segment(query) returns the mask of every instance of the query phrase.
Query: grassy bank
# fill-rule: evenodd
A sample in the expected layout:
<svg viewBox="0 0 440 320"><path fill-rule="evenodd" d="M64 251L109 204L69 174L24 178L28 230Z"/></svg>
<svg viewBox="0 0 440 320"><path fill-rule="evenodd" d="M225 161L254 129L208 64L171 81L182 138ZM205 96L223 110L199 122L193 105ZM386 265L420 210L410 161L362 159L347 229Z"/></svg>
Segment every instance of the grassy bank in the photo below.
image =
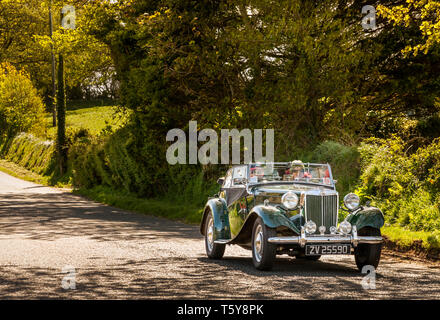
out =
<svg viewBox="0 0 440 320"><path fill-rule="evenodd" d="M42 176L51 177L54 171L54 163L53 156L55 149L55 143L50 140L45 140L26 133L22 133L12 138L6 138L0 141L0 155L3 160L9 161L34 172Z"/></svg>
<svg viewBox="0 0 440 320"><path fill-rule="evenodd" d="M172 202L166 199L150 199L140 198L135 195L114 190L104 187L96 187L91 189L78 189L73 192L92 200L106 204L123 209L150 215L157 216L192 224L196 224L200 222L202 211L204 209L189 203Z"/></svg>
<svg viewBox="0 0 440 320"><path fill-rule="evenodd" d="M412 252L417 255L429 258L440 259L440 236L438 232L412 231L402 227L396 226L384 226L382 229L382 234L386 237L385 244L388 248L396 251L405 252Z"/></svg>
<svg viewBox="0 0 440 320"><path fill-rule="evenodd" d="M1 171L17 178L31 182L44 185L51 185L49 181L49 177L40 175L32 171L26 169L18 165L13 162L2 159L0 159L0 171Z"/></svg>

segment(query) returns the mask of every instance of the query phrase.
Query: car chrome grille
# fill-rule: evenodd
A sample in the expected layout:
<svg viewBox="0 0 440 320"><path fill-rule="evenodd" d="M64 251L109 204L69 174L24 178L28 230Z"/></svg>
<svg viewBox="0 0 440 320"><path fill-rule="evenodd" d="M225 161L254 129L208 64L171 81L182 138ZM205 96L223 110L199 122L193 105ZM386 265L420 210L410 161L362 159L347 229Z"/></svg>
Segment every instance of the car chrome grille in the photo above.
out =
<svg viewBox="0 0 440 320"><path fill-rule="evenodd" d="M337 225L338 213L338 195L307 195L306 200L306 219L307 221L311 220L316 223L317 229L323 225L326 227L326 234L329 233L329 227ZM315 233L319 233L318 229Z"/></svg>

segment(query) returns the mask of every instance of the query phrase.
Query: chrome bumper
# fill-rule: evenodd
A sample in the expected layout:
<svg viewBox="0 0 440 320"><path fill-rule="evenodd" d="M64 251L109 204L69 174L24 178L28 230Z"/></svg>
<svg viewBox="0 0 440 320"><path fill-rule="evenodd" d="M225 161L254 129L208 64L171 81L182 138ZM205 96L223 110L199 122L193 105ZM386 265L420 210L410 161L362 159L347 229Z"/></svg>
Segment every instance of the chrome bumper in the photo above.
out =
<svg viewBox="0 0 440 320"><path fill-rule="evenodd" d="M332 235L306 236L304 228L301 229L301 236L283 237L272 237L268 239L268 243L281 244L298 244L303 248L306 244L323 243L321 244L329 243L327 244L338 243L347 243L351 244L355 247L360 243L373 244L377 244L382 243L383 239L381 236L358 236L357 231L355 226L353 226L352 235Z"/></svg>

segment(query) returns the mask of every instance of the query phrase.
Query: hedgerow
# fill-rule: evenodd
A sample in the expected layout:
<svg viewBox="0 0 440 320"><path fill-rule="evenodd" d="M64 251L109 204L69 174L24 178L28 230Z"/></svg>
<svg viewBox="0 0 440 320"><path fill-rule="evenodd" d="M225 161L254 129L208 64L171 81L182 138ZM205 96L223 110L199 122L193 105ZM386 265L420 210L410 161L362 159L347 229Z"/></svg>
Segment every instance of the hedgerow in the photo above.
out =
<svg viewBox="0 0 440 320"><path fill-rule="evenodd" d="M4 138L0 144L1 148L0 157L20 165L39 174L49 176L54 172L54 157L55 145L53 141L43 140L31 134L21 133L16 136L8 139Z"/></svg>
<svg viewBox="0 0 440 320"><path fill-rule="evenodd" d="M376 205L382 208L387 222L391 224L396 224L414 231L431 231L440 230L440 200L439 195L440 169L440 139L435 139L429 146L420 147L412 153L408 152L409 146L400 138L394 137L390 139L369 139L363 142L359 148L361 156L361 164L362 174L357 192L364 200L369 199Z"/></svg>

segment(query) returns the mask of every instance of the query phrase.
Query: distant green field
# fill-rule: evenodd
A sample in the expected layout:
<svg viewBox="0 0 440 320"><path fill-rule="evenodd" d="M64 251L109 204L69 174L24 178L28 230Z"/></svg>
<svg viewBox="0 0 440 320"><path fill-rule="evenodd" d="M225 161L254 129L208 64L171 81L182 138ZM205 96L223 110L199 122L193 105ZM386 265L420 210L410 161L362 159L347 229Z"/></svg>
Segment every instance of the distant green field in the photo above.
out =
<svg viewBox="0 0 440 320"><path fill-rule="evenodd" d="M118 107L114 105L98 106L94 105L88 106L83 102L67 106L66 119L66 127L77 128L83 128L88 130L93 134L97 134L109 124L114 130L122 126L125 122L126 117L121 115L118 111ZM47 113L46 117L47 129L47 138L53 140L57 139L56 138L57 127L52 127L52 114Z"/></svg>

